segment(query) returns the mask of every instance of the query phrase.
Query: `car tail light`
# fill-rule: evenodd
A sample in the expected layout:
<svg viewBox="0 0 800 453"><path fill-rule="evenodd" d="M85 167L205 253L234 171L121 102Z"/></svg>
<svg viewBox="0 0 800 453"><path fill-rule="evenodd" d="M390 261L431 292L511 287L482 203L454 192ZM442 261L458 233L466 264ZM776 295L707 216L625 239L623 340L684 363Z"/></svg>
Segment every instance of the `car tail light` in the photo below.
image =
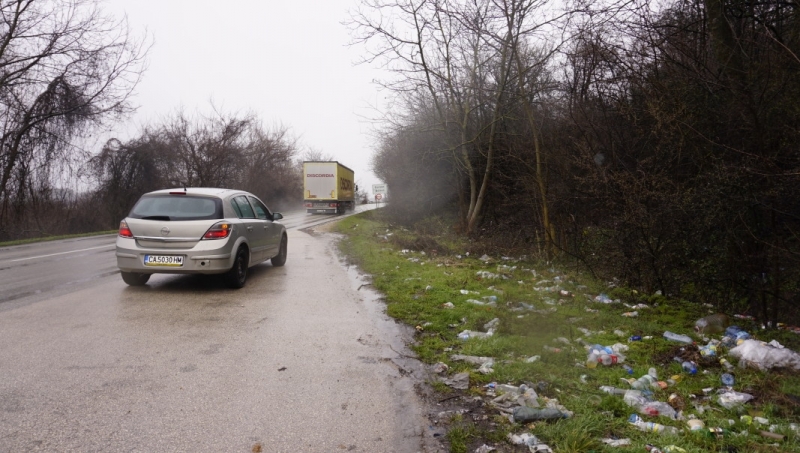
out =
<svg viewBox="0 0 800 453"><path fill-rule="evenodd" d="M223 222L219 222L214 225L204 234L203 239L223 239L229 237L233 227L230 223Z"/></svg>
<svg viewBox="0 0 800 453"><path fill-rule="evenodd" d="M134 237L132 232L129 228L127 224L123 219L120 223L119 230L119 236L122 237L128 238L132 238Z"/></svg>
<svg viewBox="0 0 800 453"><path fill-rule="evenodd" d="M309 208L313 207L313 204L311 203L306 203L305 202L304 207Z"/></svg>
<svg viewBox="0 0 800 453"><path fill-rule="evenodd" d="M329 207L337 207L337 204L335 203L331 203L330 202Z"/></svg>

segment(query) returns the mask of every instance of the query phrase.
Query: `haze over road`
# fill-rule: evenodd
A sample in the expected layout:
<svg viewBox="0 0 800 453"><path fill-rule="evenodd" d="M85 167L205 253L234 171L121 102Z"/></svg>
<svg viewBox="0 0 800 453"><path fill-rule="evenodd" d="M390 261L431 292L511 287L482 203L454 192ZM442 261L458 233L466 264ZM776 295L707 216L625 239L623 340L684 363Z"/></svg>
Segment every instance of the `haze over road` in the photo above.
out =
<svg viewBox="0 0 800 453"><path fill-rule="evenodd" d="M145 288L127 287L116 272L112 236L60 241L0 249L0 435L0 452L23 451L233 451L250 452L257 443L267 452L310 451L414 452L425 450L425 419L413 386L423 377L418 362L404 357L408 331L384 316L381 304L371 299L361 286L365 281L336 258L333 235L310 234L297 229L329 218L296 213L287 215L284 223L289 227L289 252L286 266L278 268L266 263L252 269L245 289L229 290L219 279L199 276L155 275Z"/></svg>

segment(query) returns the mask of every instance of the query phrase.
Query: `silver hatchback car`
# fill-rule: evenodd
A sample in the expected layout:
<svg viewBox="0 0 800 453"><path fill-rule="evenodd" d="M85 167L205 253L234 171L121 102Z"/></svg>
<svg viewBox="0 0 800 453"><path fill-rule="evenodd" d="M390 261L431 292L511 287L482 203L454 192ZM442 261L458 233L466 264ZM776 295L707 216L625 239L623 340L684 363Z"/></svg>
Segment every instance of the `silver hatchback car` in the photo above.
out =
<svg viewBox="0 0 800 453"><path fill-rule="evenodd" d="M245 285L248 268L270 259L273 266L284 266L287 256L287 233L283 224L275 222L283 218L280 213L272 213L263 202L252 194L244 191L215 188L181 188L155 191L145 194L139 199L126 218L121 221L116 246L117 265L125 282L132 286L144 286L153 273L193 274L223 274L229 287L240 288Z"/></svg>

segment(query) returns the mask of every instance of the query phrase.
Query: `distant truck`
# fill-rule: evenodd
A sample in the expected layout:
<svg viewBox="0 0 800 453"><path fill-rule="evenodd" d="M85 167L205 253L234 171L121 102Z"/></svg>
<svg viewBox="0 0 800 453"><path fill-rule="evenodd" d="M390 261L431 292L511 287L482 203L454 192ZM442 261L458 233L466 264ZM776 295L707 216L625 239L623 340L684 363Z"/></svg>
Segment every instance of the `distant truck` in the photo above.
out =
<svg viewBox="0 0 800 453"><path fill-rule="evenodd" d="M355 206L355 193L357 189L354 182L354 171L335 161L305 161L303 165L304 173L304 206L308 213L342 214L347 210L353 210Z"/></svg>

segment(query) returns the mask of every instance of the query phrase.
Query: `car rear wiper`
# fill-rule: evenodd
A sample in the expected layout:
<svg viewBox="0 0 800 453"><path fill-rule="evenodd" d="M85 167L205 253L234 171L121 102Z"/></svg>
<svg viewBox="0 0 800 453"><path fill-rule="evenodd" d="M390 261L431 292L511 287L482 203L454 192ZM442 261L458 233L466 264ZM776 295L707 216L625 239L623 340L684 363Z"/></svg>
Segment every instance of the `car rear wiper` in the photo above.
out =
<svg viewBox="0 0 800 453"><path fill-rule="evenodd" d="M140 219L147 220L158 220L169 221L171 220L170 216L145 216Z"/></svg>

